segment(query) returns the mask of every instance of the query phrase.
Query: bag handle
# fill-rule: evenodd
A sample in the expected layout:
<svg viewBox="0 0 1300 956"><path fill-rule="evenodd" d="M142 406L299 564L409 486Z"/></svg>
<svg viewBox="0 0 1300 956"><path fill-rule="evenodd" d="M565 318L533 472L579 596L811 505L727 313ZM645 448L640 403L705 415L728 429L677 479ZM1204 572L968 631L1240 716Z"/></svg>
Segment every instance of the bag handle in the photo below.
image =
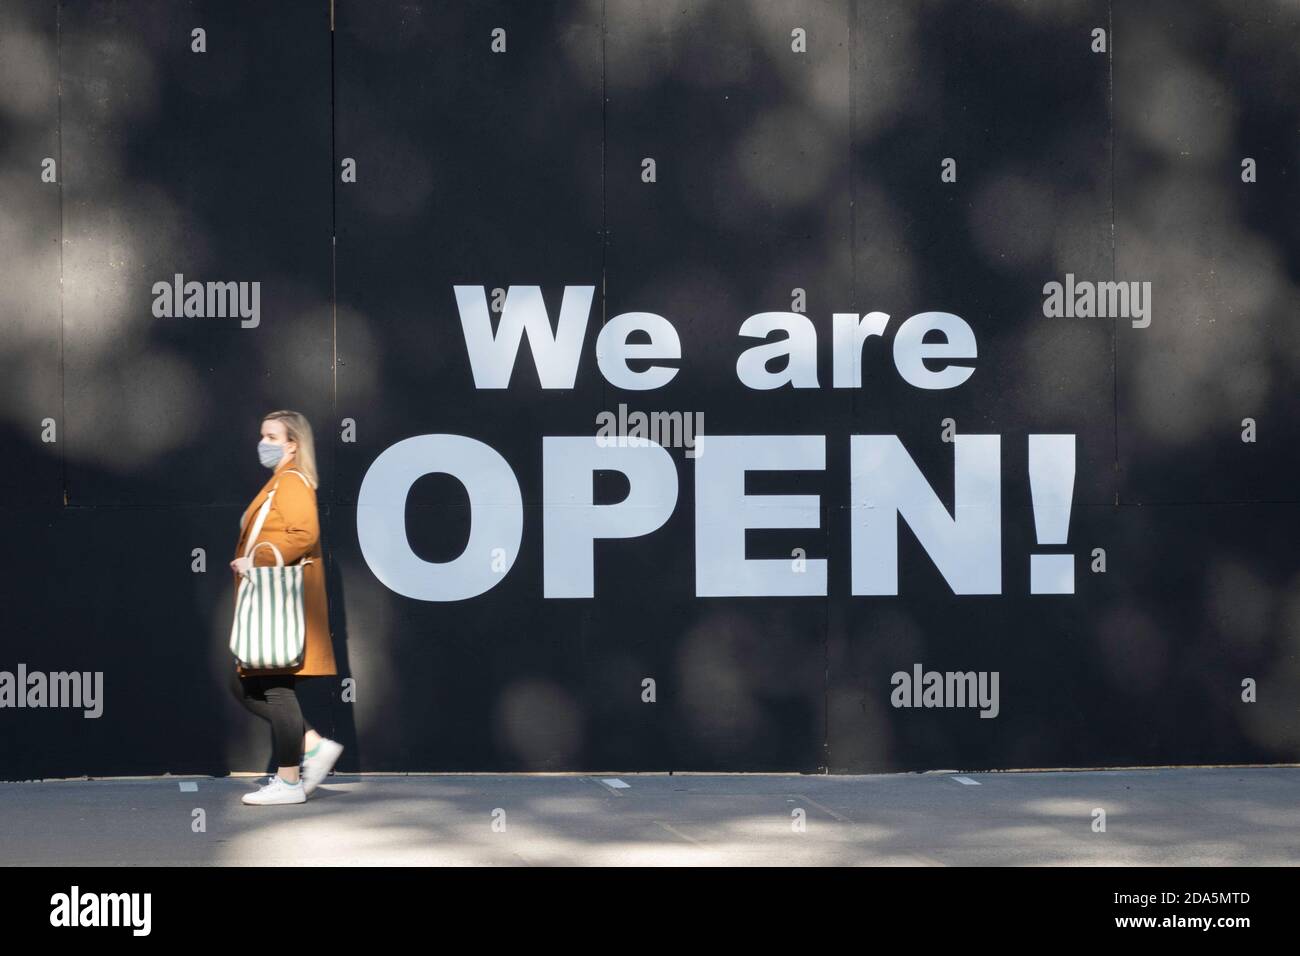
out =
<svg viewBox="0 0 1300 956"><path fill-rule="evenodd" d="M278 548L270 541L256 543L249 553L251 554L258 546L266 546L272 549L276 559L276 567L284 567L284 563L282 554Z"/></svg>
<svg viewBox="0 0 1300 956"><path fill-rule="evenodd" d="M276 482L259 512L249 536L249 544L246 550L244 557L251 559L254 551L258 544L257 539L270 508L273 497L283 475ZM277 547L272 542L261 542L272 547L277 559L277 567L284 567L282 555ZM292 469L286 469L285 473L291 472L300 476L310 488L310 483L302 472ZM298 563L302 565L312 563L313 559L309 557L304 557Z"/></svg>
<svg viewBox="0 0 1300 956"><path fill-rule="evenodd" d="M278 479L269 493L262 507L259 511L249 535L249 543L244 555L247 559L251 557L255 544L270 508L274 494L278 488L280 479Z"/></svg>

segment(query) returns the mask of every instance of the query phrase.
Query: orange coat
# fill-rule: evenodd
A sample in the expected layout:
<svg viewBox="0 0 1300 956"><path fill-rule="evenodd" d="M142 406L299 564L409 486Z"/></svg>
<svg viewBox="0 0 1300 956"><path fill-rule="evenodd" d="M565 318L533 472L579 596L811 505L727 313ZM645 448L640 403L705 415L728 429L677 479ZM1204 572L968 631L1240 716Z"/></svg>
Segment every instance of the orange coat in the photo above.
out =
<svg viewBox="0 0 1300 956"><path fill-rule="evenodd" d="M243 514L239 539L234 558L243 556L249 544L248 535L267 496L278 481L278 486L257 540L274 544L281 551L285 565L297 562L305 555L314 559L303 568L304 617L306 630L304 660L298 668L247 670L236 662L237 671L242 675L294 674L299 676L332 675L337 674L329 628L324 570L315 490L298 474L292 474L293 462L282 460ZM268 547L258 547L252 557L254 566L276 565L275 553ZM237 594L240 574L234 573Z"/></svg>

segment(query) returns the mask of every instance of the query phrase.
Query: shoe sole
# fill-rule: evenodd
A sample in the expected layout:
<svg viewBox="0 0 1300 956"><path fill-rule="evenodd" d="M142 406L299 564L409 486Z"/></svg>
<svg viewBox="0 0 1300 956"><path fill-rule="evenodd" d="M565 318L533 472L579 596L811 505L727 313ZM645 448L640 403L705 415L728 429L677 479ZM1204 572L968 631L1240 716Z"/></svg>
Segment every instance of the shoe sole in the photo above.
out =
<svg viewBox="0 0 1300 956"><path fill-rule="evenodd" d="M244 805L257 806L289 805L296 804L300 804L305 802L305 794L303 800L280 800L264 802L258 801L240 800Z"/></svg>

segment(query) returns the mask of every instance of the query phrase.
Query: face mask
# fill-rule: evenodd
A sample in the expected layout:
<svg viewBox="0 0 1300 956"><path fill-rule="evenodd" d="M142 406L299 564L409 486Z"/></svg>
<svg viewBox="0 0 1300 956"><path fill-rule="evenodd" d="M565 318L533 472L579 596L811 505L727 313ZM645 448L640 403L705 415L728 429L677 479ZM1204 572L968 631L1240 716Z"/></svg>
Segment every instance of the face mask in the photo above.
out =
<svg viewBox="0 0 1300 956"><path fill-rule="evenodd" d="M258 443L258 452L260 461L263 466L270 468L274 468L283 459L284 449L282 444L270 442L263 440Z"/></svg>

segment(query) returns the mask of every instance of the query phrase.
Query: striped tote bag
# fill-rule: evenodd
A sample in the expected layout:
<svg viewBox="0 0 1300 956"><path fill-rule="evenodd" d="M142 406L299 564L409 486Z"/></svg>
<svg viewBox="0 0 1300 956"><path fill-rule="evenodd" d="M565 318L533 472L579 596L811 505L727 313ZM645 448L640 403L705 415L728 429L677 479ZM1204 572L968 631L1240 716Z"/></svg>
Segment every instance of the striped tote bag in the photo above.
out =
<svg viewBox="0 0 1300 956"><path fill-rule="evenodd" d="M246 557L251 558L257 547L269 546L275 554L276 564L272 566L252 566L242 572L238 586L230 640L230 649L241 666L247 669L266 669L294 667L302 662L305 649L305 625L303 583L303 568L312 559L305 557L297 564L285 565L280 550L271 542L256 542L278 485L277 481L262 508L250 533Z"/></svg>

